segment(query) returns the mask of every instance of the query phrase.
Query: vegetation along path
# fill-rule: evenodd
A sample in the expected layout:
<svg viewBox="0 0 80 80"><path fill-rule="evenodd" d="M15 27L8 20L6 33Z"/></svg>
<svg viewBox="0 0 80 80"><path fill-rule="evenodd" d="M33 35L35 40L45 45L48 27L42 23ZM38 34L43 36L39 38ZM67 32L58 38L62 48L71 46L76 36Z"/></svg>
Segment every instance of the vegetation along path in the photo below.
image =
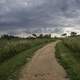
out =
<svg viewBox="0 0 80 80"><path fill-rule="evenodd" d="M64 69L57 61L55 55L55 46L57 42L52 42L54 43L51 43L47 45L35 52L35 54L30 62L24 66L24 67L21 71L19 76L19 80L69 80L66 73Z"/></svg>

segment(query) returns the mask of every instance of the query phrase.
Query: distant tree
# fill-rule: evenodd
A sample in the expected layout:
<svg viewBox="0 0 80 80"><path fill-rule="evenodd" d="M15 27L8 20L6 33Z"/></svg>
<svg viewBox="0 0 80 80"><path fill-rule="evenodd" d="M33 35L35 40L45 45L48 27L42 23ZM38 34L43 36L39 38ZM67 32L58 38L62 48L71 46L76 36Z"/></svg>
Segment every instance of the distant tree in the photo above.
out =
<svg viewBox="0 0 80 80"><path fill-rule="evenodd" d="M54 36L54 39L57 39L57 36Z"/></svg>
<svg viewBox="0 0 80 80"><path fill-rule="evenodd" d="M37 35L35 34L31 34L36 38L37 38Z"/></svg>
<svg viewBox="0 0 80 80"><path fill-rule="evenodd" d="M5 34L1 36L1 39L8 39L19 38L11 35Z"/></svg>
<svg viewBox="0 0 80 80"><path fill-rule="evenodd" d="M28 36L27 39L36 39L30 36Z"/></svg>
<svg viewBox="0 0 80 80"><path fill-rule="evenodd" d="M43 38L51 38L51 34L47 34L43 36L45 37Z"/></svg>
<svg viewBox="0 0 80 80"><path fill-rule="evenodd" d="M72 37L77 36L77 33L75 32L71 32L71 34L70 34Z"/></svg>
<svg viewBox="0 0 80 80"><path fill-rule="evenodd" d="M41 34L37 37L39 38L43 38L44 37L43 34Z"/></svg>
<svg viewBox="0 0 80 80"><path fill-rule="evenodd" d="M67 36L67 33L63 33L62 36Z"/></svg>

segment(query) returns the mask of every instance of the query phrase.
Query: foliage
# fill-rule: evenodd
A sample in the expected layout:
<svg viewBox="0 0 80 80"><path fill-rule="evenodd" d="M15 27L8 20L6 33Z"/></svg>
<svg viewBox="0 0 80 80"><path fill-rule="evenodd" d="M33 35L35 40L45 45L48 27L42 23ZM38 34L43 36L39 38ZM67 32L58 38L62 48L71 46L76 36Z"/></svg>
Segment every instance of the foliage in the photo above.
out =
<svg viewBox="0 0 80 80"><path fill-rule="evenodd" d="M76 32L71 32L71 36L73 37L78 35L77 34Z"/></svg>
<svg viewBox="0 0 80 80"><path fill-rule="evenodd" d="M70 77L71 80L80 80L80 37L67 37L69 38L65 38L64 40L57 44L56 49L56 55L60 62L64 67L67 72L69 77Z"/></svg>
<svg viewBox="0 0 80 80"><path fill-rule="evenodd" d="M67 33L63 33L62 36L67 36Z"/></svg>
<svg viewBox="0 0 80 80"><path fill-rule="evenodd" d="M37 37L40 38L51 38L51 34L44 34L46 35L41 34Z"/></svg>
<svg viewBox="0 0 80 80"><path fill-rule="evenodd" d="M10 39L12 40L1 39L0 42L0 57L1 55L0 60L2 60L0 63L0 80L15 80L16 78L17 73L16 75L16 73L23 64L28 61L27 58L31 58L34 54L33 54L37 49L41 48L41 47L49 42L54 41L53 39Z"/></svg>
<svg viewBox="0 0 80 80"><path fill-rule="evenodd" d="M36 38L37 38L37 35L35 34L31 34Z"/></svg>
<svg viewBox="0 0 80 80"><path fill-rule="evenodd" d="M5 34L1 36L1 39L9 39L7 40L12 39L19 38L11 35Z"/></svg>

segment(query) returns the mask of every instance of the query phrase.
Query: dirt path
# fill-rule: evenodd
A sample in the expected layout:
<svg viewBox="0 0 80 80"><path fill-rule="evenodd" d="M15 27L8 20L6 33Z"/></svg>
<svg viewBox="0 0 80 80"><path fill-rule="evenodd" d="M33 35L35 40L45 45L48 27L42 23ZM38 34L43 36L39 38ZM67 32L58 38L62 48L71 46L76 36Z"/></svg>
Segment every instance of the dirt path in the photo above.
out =
<svg viewBox="0 0 80 80"><path fill-rule="evenodd" d="M30 63L26 64L24 68L21 72L20 75L20 79L18 80L69 80L67 77L67 75L65 71L62 66L58 63L55 57L55 46L57 42L53 42L55 43L51 43L47 45L35 52L35 54L32 59Z"/></svg>

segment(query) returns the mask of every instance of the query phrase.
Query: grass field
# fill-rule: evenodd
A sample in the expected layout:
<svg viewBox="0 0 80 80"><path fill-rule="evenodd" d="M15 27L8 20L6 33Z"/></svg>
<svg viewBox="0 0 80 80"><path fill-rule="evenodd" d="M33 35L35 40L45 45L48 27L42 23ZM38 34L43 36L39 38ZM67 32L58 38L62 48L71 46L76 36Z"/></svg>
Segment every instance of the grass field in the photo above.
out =
<svg viewBox="0 0 80 80"><path fill-rule="evenodd" d="M63 65L67 72L69 77L70 77L71 80L80 80L80 37L69 37L62 40L62 41L57 44L56 49L56 56L61 64Z"/></svg>
<svg viewBox="0 0 80 80"><path fill-rule="evenodd" d="M54 41L53 39L28 39L30 40L26 39L14 39L8 40L4 39L0 39L0 80L17 80L16 77L18 76L16 76L19 69L24 63L28 61L27 59L32 57L34 52L38 49L41 48L41 47L49 42Z"/></svg>

